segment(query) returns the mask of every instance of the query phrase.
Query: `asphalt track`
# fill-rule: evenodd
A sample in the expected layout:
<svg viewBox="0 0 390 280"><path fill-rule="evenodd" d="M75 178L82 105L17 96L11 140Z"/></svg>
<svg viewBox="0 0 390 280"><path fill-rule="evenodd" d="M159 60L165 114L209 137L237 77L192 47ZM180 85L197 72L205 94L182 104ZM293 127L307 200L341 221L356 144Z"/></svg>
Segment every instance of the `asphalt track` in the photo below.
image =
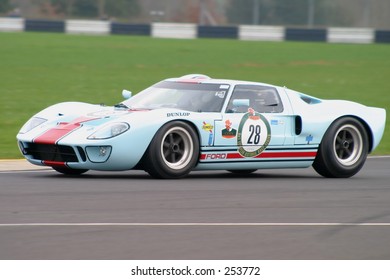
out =
<svg viewBox="0 0 390 280"><path fill-rule="evenodd" d="M89 172L79 177L66 177L48 169L21 170L25 165L2 162L0 174L0 259L95 259L263 259L267 260L296 259L302 260L317 259L390 259L390 157L368 158L362 171L351 179L325 179L316 174L313 169L285 170L263 170L247 176L237 176L224 171L194 172L186 179L176 180L153 180L143 171L113 172Z"/></svg>

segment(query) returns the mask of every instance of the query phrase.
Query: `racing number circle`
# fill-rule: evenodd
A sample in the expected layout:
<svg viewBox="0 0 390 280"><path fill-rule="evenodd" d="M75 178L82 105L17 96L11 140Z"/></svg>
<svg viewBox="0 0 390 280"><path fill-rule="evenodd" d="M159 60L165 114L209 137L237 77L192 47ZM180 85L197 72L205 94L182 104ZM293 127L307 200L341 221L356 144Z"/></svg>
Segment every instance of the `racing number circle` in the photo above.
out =
<svg viewBox="0 0 390 280"><path fill-rule="evenodd" d="M245 157L254 157L258 155L265 150L269 143L271 138L270 126L268 122L265 117L260 114L256 112L246 113L243 117L240 122L238 131L237 144L239 148L238 150L241 155Z"/></svg>

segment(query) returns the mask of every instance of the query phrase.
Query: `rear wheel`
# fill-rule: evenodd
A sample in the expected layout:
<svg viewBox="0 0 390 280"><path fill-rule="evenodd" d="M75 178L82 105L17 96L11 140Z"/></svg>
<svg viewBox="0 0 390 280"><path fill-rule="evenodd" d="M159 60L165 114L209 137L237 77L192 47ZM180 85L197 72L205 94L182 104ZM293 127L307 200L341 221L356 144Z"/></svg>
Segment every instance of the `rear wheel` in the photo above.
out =
<svg viewBox="0 0 390 280"><path fill-rule="evenodd" d="M363 166L367 157L369 144L367 132L362 124L357 120L353 118L347 117L335 121L329 128L325 134L319 148L317 156L313 164L313 168L321 175L325 177L336 178L346 178L355 175Z"/></svg>
<svg viewBox="0 0 390 280"><path fill-rule="evenodd" d="M60 173L67 175L80 175L88 171L88 169L73 169L65 167L52 167L54 170Z"/></svg>
<svg viewBox="0 0 390 280"><path fill-rule="evenodd" d="M198 161L199 155L199 140L197 134L189 124L179 121L175 121L165 125L157 132L145 154L144 161L145 170L154 178L162 178L171 179L184 177L191 171Z"/></svg>

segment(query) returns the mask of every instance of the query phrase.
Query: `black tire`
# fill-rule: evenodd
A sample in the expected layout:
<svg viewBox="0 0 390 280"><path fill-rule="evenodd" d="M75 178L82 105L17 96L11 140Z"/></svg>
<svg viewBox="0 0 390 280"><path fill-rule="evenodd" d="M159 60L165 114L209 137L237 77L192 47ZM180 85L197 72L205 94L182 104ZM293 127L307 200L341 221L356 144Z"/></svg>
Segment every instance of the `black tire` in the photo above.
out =
<svg viewBox="0 0 390 280"><path fill-rule="evenodd" d="M175 179L185 177L193 168L197 164L199 157L199 140L197 134L189 124L178 121L174 121L163 126L156 134L150 144L146 152L143 163L146 171L154 178Z"/></svg>
<svg viewBox="0 0 390 280"><path fill-rule="evenodd" d="M368 136L365 128L362 123L355 119L350 117L346 117L337 120L328 128L320 144L317 156L313 164L313 168L322 176L330 178L347 178L356 174L363 166L367 157L369 145Z"/></svg>
<svg viewBox="0 0 390 280"><path fill-rule="evenodd" d="M250 174L258 170L256 169L249 169L245 170L227 170L227 171L232 173L235 174L243 175Z"/></svg>
<svg viewBox="0 0 390 280"><path fill-rule="evenodd" d="M52 167L54 170L60 173L67 175L80 175L88 171L88 169L73 169L65 167Z"/></svg>

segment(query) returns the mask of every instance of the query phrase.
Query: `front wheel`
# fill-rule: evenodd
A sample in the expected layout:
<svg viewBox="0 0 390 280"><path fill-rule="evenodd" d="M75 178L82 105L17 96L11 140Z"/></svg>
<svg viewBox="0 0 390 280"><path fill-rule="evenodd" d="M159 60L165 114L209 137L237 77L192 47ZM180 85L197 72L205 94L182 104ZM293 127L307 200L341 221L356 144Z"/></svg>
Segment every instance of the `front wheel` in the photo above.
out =
<svg viewBox="0 0 390 280"><path fill-rule="evenodd" d="M144 159L144 163L145 169L152 177L157 178L172 179L185 177L193 168L197 163L199 156L199 140L197 134L189 124L178 121L174 121L165 125L158 131L147 149Z"/></svg>
<svg viewBox="0 0 390 280"><path fill-rule="evenodd" d="M313 168L322 176L332 178L347 178L356 174L363 166L367 157L369 144L367 132L361 122L353 118L347 117L336 120L328 129L323 138L319 148L317 156L313 164Z"/></svg>

